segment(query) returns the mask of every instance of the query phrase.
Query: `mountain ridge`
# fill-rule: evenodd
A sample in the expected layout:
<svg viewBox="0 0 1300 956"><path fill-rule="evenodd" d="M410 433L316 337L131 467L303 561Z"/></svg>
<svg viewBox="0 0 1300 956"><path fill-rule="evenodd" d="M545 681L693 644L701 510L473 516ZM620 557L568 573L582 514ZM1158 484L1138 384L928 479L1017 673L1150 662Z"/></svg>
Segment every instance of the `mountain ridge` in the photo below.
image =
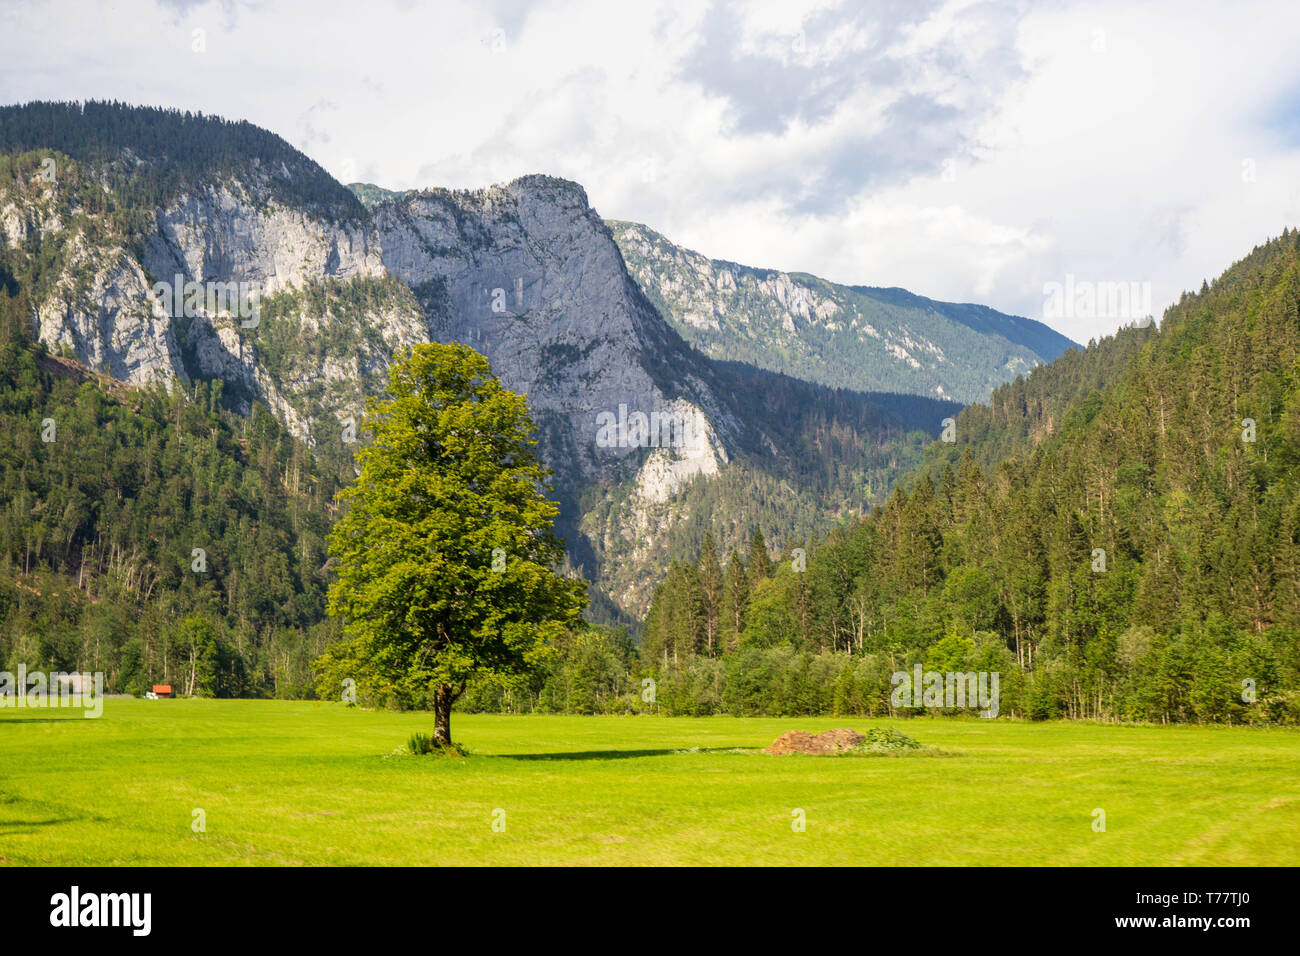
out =
<svg viewBox="0 0 1300 956"><path fill-rule="evenodd" d="M630 270L665 318L697 349L711 356L739 360L835 387L932 395L970 402L986 398L991 389L1076 345L1071 340L1040 322L971 303L943 303L899 288L838 284L809 273L757 267L709 257L677 245L650 227L623 220L606 220ZM960 366L949 355L961 355Z"/></svg>

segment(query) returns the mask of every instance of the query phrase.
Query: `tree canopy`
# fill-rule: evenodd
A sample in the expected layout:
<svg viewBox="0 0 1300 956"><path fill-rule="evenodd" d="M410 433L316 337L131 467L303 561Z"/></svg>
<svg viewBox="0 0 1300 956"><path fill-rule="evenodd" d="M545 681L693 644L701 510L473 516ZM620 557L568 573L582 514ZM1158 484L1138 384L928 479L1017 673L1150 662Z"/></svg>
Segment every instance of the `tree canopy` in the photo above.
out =
<svg viewBox="0 0 1300 956"><path fill-rule="evenodd" d="M523 397L502 387L483 356L464 345L429 344L403 350L390 369L389 398L370 401L364 423L374 440L357 454L360 476L338 496L347 509L330 535L330 552L338 561L338 577L330 592L330 613L343 616L348 643L330 651L325 681L351 675L359 686L407 701L431 703L435 712L435 742L450 745L449 710L473 677L515 681L536 670L559 635L577 620L585 602L585 582L558 574L564 548L551 531L558 507L547 498L549 472L534 456L534 428Z"/></svg>

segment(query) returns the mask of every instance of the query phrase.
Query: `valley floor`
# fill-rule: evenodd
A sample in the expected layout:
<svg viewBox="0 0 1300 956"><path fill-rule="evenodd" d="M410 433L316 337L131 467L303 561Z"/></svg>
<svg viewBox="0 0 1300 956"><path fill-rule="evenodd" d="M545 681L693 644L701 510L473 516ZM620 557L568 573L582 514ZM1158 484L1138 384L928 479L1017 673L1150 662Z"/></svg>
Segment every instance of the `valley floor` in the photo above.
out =
<svg viewBox="0 0 1300 956"><path fill-rule="evenodd" d="M467 760L392 755L414 730L432 730L429 714L372 712L319 702L108 699L100 720L72 711L0 711L0 865L611 864L1292 865L1300 861L1300 731L1198 726L1149 727L931 719L892 721L849 718L682 718L453 715L452 735L474 753ZM893 757L769 757L758 751L786 729L822 730L892 725L945 755ZM1105 810L1105 832L1094 831L1095 810ZM802 809L807 830L791 827ZM193 832L200 809L206 832Z"/></svg>

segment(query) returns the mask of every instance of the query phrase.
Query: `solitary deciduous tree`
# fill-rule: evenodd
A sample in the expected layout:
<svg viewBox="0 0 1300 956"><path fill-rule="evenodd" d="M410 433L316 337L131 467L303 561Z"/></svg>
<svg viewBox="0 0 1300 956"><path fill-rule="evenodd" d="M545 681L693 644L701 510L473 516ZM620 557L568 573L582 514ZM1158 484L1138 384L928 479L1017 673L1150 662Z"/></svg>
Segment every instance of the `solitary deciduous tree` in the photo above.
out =
<svg viewBox="0 0 1300 956"><path fill-rule="evenodd" d="M357 666L356 683L408 695L432 697L435 714L434 739L441 747L450 744L450 710L472 677L519 678L537 668L554 634L575 623L585 603L585 583L556 574L564 550L551 531L558 507L545 497L549 472L532 454L534 428L523 397L502 388L483 356L464 345L418 345L399 354L390 370L389 398L369 402L364 425L373 432L373 442L358 453L360 476L338 496L347 509L332 531L329 550L339 560L338 577L330 592L330 614L342 615L350 642L345 656Z"/></svg>

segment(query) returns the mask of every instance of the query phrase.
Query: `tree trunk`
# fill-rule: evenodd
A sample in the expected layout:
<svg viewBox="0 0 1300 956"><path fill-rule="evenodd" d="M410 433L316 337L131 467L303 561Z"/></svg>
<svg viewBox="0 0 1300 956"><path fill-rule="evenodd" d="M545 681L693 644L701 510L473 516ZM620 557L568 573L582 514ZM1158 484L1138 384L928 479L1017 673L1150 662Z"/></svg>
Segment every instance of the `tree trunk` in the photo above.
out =
<svg viewBox="0 0 1300 956"><path fill-rule="evenodd" d="M450 717L452 704L455 698L452 686L448 684L439 684L435 691L434 707L435 711L435 723L434 736L435 742L441 746L447 746L451 744L450 731Z"/></svg>

